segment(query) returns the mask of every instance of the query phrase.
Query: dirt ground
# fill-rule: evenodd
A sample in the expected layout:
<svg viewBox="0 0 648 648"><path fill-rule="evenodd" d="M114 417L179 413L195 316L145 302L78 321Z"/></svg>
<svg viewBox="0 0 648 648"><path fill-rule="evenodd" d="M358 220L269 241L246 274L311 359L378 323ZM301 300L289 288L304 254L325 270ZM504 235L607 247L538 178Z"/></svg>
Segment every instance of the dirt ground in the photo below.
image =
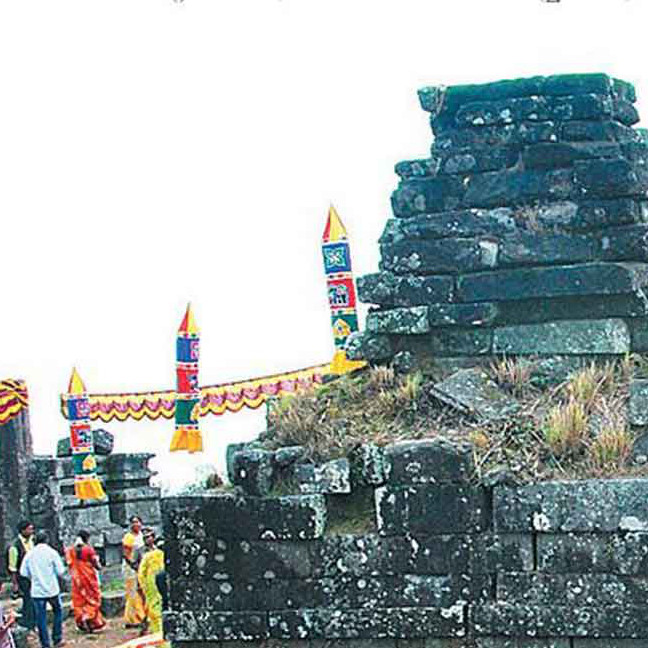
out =
<svg viewBox="0 0 648 648"><path fill-rule="evenodd" d="M64 639L66 647L83 648L112 648L137 637L139 633L136 629L125 629L121 618L106 619L107 623L106 627L100 632L89 634L84 634L77 629L73 619L66 620L64 624ZM27 641L29 648L40 648L40 644L36 632L30 634Z"/></svg>

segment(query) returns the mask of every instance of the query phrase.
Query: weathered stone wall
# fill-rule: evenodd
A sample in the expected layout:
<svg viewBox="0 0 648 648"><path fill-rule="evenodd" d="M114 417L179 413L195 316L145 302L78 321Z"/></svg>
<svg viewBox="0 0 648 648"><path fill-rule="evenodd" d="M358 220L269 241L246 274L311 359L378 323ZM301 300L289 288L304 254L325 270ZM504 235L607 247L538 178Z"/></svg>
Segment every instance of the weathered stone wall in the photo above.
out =
<svg viewBox="0 0 648 648"><path fill-rule="evenodd" d="M433 356L482 356L494 354L615 354L648 350L648 298L648 234L646 193L648 189L648 148L642 131L632 128L639 120L633 86L603 74L538 77L479 85L424 89L419 92L422 108L429 112L435 137L430 158L403 162L395 166L401 182L392 197L393 218L389 219L380 241L380 272L358 278L359 299L375 306L367 316L366 331L349 340L349 355L357 359L384 360L404 351Z"/></svg>
<svg viewBox="0 0 648 648"><path fill-rule="evenodd" d="M486 488L471 482L472 456L469 447L454 448L445 441L403 442L368 452L358 452L350 473L372 493L374 531L355 535L333 535L332 515L352 502L353 493L320 493L269 498L228 492L162 500L167 567L171 590L170 610L165 615L166 632L177 648L237 641L319 648L330 646L403 648L638 648L648 643L648 479L595 480Z"/></svg>

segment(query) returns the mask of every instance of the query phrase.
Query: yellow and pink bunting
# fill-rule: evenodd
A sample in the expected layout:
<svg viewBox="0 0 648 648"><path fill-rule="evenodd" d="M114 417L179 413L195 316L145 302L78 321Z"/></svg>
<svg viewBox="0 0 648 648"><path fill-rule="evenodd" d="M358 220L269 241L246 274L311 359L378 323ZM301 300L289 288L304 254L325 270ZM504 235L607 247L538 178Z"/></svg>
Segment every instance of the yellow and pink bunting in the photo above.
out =
<svg viewBox="0 0 648 648"><path fill-rule="evenodd" d="M201 399L199 413L201 417L207 415L222 415L228 412L235 413L244 408L256 409L264 404L269 397L278 397L296 393L300 391L323 383L324 376L330 373L330 363L282 373L247 380L200 387ZM136 393L111 393L89 394L90 419L108 423L112 421L174 419L176 404L176 390L161 390ZM69 417L66 394L61 399L61 413L67 420Z"/></svg>

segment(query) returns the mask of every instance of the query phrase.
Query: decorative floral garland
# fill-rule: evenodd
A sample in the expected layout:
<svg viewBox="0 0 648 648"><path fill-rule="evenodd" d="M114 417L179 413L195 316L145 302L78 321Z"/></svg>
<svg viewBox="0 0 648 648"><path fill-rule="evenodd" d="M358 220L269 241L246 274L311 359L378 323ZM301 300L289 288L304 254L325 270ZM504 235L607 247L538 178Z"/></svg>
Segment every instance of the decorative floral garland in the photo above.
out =
<svg viewBox="0 0 648 648"><path fill-rule="evenodd" d="M317 384L321 384L325 375L329 373L330 364L311 367L287 373L272 375L251 380L201 387L197 415L201 417L209 414L221 415L227 412L238 412L244 407L255 409L261 406L270 397L292 394ZM167 419L175 418L177 392L169 390L164 391L123 394L88 394L89 414L90 420L100 420L107 423L114 420L123 421L130 419L140 420L144 418L155 420L161 417ZM64 418L69 419L69 394L61 394L61 411Z"/></svg>

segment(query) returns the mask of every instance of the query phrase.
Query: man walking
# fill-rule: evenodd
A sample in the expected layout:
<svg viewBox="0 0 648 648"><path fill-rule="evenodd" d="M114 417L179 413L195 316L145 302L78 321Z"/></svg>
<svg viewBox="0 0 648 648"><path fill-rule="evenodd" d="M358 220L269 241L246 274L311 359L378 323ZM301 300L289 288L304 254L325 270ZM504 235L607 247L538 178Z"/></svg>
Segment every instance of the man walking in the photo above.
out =
<svg viewBox="0 0 648 648"><path fill-rule="evenodd" d="M51 648L50 638L47 625L47 604L49 603L54 612L52 639L56 648L64 644L62 637L62 610L60 596L60 580L64 574L64 566L60 555L49 545L47 531L38 531L35 537L35 546L24 558L20 571L20 575L31 580L31 597L33 601L36 623L42 648Z"/></svg>
<svg viewBox="0 0 648 648"><path fill-rule="evenodd" d="M8 570L10 574L12 583L12 598L22 597L22 607L18 624L29 630L34 630L35 622L33 604L30 593L30 581L20 575L20 570L25 557L33 548L34 525L31 521L23 520L17 525L18 535L8 550Z"/></svg>

